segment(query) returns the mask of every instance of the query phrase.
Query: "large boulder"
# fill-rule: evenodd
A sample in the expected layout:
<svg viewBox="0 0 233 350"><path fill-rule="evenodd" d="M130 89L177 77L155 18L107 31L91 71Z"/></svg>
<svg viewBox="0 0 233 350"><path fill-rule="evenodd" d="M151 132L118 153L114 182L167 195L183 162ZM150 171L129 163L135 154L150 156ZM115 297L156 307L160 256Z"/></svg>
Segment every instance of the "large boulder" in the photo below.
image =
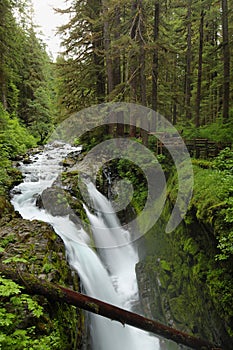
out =
<svg viewBox="0 0 233 350"><path fill-rule="evenodd" d="M38 207L46 209L51 215L56 216L65 216L71 213L71 209L69 204L64 190L60 188L56 187L52 187L44 190L41 195L37 198L37 202L36 202Z"/></svg>

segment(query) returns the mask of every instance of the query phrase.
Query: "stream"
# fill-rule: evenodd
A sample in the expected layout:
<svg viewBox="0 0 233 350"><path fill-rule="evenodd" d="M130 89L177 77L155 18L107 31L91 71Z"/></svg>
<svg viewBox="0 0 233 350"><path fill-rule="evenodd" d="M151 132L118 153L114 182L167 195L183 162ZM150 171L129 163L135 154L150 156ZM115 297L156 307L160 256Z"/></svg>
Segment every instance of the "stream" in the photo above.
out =
<svg viewBox="0 0 233 350"><path fill-rule="evenodd" d="M126 309L133 311L138 310L139 304L138 288L135 271L135 266L139 259L136 247L131 244L130 233L122 228L119 228L120 224L111 204L95 187L91 182L87 184L87 191L95 209L94 213L85 207L86 212L92 227L93 238L97 247L101 247L97 253L88 245L90 237L81 226L77 227L74 222L70 220L68 216L52 216L44 209L39 209L36 205L36 199L45 189L50 187L63 169L61 162L68 154L74 151L81 151L81 149L67 144L58 143L47 145L43 152L31 156L30 164L20 164L20 169L25 177L24 182L14 188L14 195L12 200L15 210L19 212L24 219L32 220L37 219L51 224L56 232L64 242L68 261L70 265L79 274L85 293L88 295ZM91 341L90 350L172 350L180 349L180 347L172 342L160 339L148 333L129 326L123 327L121 324L93 314L88 315L89 330ZM118 236L124 237L125 245L119 247ZM104 248L106 243L113 248Z"/></svg>

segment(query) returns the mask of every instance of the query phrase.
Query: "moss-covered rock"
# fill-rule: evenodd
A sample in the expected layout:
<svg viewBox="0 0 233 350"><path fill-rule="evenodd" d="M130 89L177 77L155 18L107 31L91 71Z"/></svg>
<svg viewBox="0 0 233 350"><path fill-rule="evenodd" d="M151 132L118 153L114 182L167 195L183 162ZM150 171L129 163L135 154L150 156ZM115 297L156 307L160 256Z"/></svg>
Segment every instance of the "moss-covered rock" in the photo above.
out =
<svg viewBox="0 0 233 350"><path fill-rule="evenodd" d="M1 222L0 231L0 260L6 264L9 264L19 271L25 271L54 283L62 285L77 290L79 289L79 283L78 276L71 271L66 261L64 245L60 238L56 235L51 226L45 223L37 221L27 221L15 215L7 221ZM77 308L63 304L56 303L52 303L45 298L34 296L35 300L43 307L43 315L37 319L32 319L26 311L21 326L25 330L34 325L34 336L41 340L48 339L46 349L53 349L62 350L66 349L75 350L80 349L84 329L82 312ZM56 337L56 346L53 341Z"/></svg>
<svg viewBox="0 0 233 350"><path fill-rule="evenodd" d="M138 280L142 303L144 310L152 314L153 318L161 320L179 329L222 345L224 349L231 349L233 341L232 337L233 331L232 314L233 304L232 264L230 255L227 260L218 260L219 248L218 236L220 229L224 236L224 230L229 229L231 224L226 222L221 211L227 202L227 192L221 176L211 169L194 169L196 177L193 198L185 219L176 230L170 233L164 233L177 194L175 178L169 178L168 192L169 196L160 219L145 237L148 257L138 264L136 272L140 271ZM148 286L147 291L147 301L143 300L144 283ZM157 306L160 301L162 306ZM213 193L208 192L213 189ZM216 182L218 187L216 190Z"/></svg>

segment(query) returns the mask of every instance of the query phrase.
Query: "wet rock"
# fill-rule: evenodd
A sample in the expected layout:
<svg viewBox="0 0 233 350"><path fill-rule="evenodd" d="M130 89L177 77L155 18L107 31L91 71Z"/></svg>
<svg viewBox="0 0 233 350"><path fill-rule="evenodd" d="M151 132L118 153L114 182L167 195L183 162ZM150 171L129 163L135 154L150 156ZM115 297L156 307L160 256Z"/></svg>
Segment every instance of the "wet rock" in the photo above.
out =
<svg viewBox="0 0 233 350"><path fill-rule="evenodd" d="M66 197L64 190L60 188L56 187L52 187L43 191L40 197L38 197L37 202L37 203L40 208L45 208L48 212L54 216L64 216L68 215L71 211L71 209Z"/></svg>
<svg viewBox="0 0 233 350"><path fill-rule="evenodd" d="M12 267L20 271L26 272L37 276L44 280L50 281L53 283L60 284L75 290L79 290L79 286L77 276L69 267L66 258L64 245L62 241L55 233L50 225L39 221L29 221L14 217L11 221L4 225L0 225L0 245L1 249L0 260L1 263L8 260ZM39 319L35 319L26 307L22 312L20 325L16 325L21 329L25 329L33 326L37 337L51 334L55 331L61 334L60 340L57 336L56 343L59 349L73 350L77 348L77 343L81 344L83 331L83 318L80 310L65 304L52 303L44 297L38 296L33 296L33 299L38 301L45 311Z"/></svg>
<svg viewBox="0 0 233 350"><path fill-rule="evenodd" d="M13 157L12 160L14 162L19 162L23 160L23 156L21 155L17 155Z"/></svg>
<svg viewBox="0 0 233 350"><path fill-rule="evenodd" d="M65 167L71 167L75 165L76 164L76 160L72 158L68 157L66 158L61 162L60 161L60 165L64 166Z"/></svg>
<svg viewBox="0 0 233 350"><path fill-rule="evenodd" d="M0 219L8 214L10 214L14 212L14 209L10 202L4 195L0 195Z"/></svg>
<svg viewBox="0 0 233 350"><path fill-rule="evenodd" d="M66 158L59 164L63 166L66 168L71 167L73 167L79 160L80 162L80 150L78 150L76 151L70 152Z"/></svg>
<svg viewBox="0 0 233 350"><path fill-rule="evenodd" d="M11 197L15 196L13 195L18 195L22 193L22 192L19 188L16 187L11 191L10 195L11 193Z"/></svg>
<svg viewBox="0 0 233 350"><path fill-rule="evenodd" d="M30 177L31 182L38 182L39 181L39 177L34 175L32 177L31 175L31 179Z"/></svg>
<svg viewBox="0 0 233 350"><path fill-rule="evenodd" d="M166 323L166 319L162 305L162 302L160 294L159 288L156 282L156 274L147 274L146 271L144 262L139 262L136 266L136 273L138 284L140 300L143 311L146 317L151 318L163 323Z"/></svg>
<svg viewBox="0 0 233 350"><path fill-rule="evenodd" d="M40 194L37 194L36 197L36 206L40 209L44 209L42 198Z"/></svg>
<svg viewBox="0 0 233 350"><path fill-rule="evenodd" d="M32 161L29 155L25 156L25 158L23 160L23 164L31 164L32 162Z"/></svg>

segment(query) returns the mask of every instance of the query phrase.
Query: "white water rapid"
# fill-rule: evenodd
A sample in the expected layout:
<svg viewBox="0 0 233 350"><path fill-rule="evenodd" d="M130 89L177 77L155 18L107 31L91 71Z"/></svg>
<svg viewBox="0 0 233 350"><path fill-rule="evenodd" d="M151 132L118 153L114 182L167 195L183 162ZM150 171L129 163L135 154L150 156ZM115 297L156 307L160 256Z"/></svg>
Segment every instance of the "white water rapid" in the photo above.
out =
<svg viewBox="0 0 233 350"><path fill-rule="evenodd" d="M78 272L87 295L97 298L118 306L131 310L138 301L138 291L135 272L135 265L138 260L137 251L127 242L131 239L129 232L119 228L119 222L108 200L96 190L95 186L91 183L87 185L88 192L96 210L96 214L91 213L86 207L87 214L92 225L94 239L97 247L104 247L106 243L114 248L109 249L105 248L99 249L99 256L87 245L89 237L84 230L76 227L69 217L54 217L50 215L43 209L36 208L36 197L52 184L62 170L61 161L67 154L78 149L65 144L48 145L44 152L30 157L32 161L30 164L21 164L21 170L25 176L24 182L14 189L15 194L12 200L15 210L19 211L23 218L31 220L38 219L52 224L56 232L62 239L65 245L68 259L71 266ZM160 350L159 339L135 328L128 326L123 327L121 324L96 315L90 315L91 350ZM117 226L126 243L123 247L118 247L118 237L115 233ZM104 212L112 214L105 215Z"/></svg>

